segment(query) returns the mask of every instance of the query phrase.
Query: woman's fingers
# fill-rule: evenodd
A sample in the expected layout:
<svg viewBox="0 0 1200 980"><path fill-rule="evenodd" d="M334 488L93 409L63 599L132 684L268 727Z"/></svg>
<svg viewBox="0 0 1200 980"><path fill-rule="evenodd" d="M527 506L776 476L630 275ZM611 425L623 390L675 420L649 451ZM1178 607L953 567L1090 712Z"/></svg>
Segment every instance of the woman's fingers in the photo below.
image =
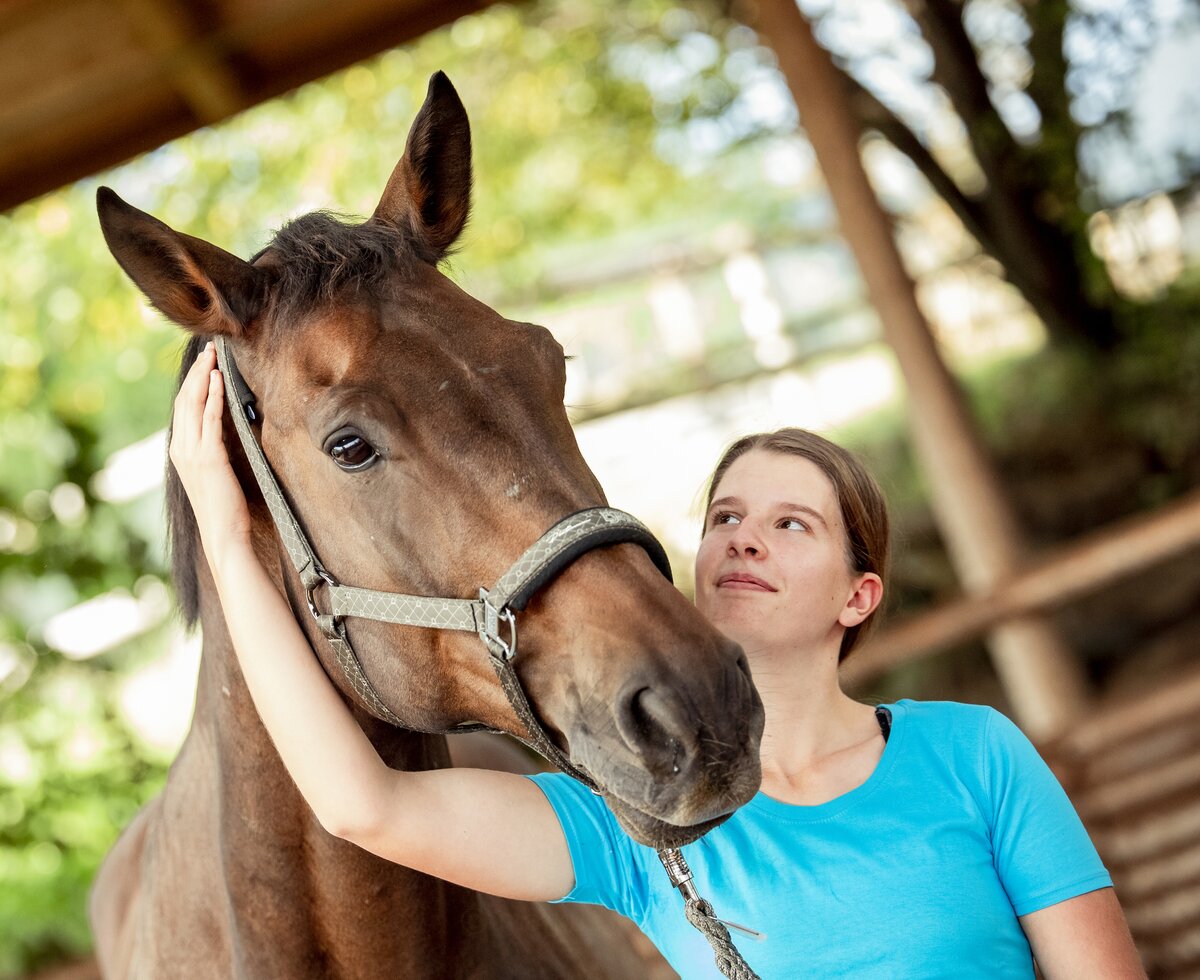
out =
<svg viewBox="0 0 1200 980"><path fill-rule="evenodd" d="M189 369L174 402L172 430L172 459L178 460L180 453L190 454L201 441L205 407L209 391L209 376L215 365L215 351L210 343L199 354Z"/></svg>
<svg viewBox="0 0 1200 980"><path fill-rule="evenodd" d="M202 444L211 451L218 450L224 455L224 445L222 435L222 425L224 402L224 388L221 374L218 369L214 368L209 371L208 380L207 400L204 406L201 438Z"/></svg>
<svg viewBox="0 0 1200 980"><path fill-rule="evenodd" d="M210 564L217 561L232 548L248 541L250 521L244 494L233 472L223 439L223 415L225 396L222 376L217 368L215 350L210 342L188 369L175 401L170 457L189 497Z"/></svg>

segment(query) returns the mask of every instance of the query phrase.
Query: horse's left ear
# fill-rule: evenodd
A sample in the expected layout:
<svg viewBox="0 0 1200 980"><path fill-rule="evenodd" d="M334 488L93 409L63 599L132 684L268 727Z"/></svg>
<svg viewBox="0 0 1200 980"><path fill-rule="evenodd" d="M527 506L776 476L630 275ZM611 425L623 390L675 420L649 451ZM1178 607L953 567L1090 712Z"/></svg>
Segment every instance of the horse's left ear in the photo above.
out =
<svg viewBox="0 0 1200 980"><path fill-rule="evenodd" d="M372 218L406 230L423 246L428 259L435 264L446 254L460 234L467 221L471 199L471 143L468 117L459 97L446 75L440 71L431 76L426 98L410 129L404 154L392 174Z"/></svg>

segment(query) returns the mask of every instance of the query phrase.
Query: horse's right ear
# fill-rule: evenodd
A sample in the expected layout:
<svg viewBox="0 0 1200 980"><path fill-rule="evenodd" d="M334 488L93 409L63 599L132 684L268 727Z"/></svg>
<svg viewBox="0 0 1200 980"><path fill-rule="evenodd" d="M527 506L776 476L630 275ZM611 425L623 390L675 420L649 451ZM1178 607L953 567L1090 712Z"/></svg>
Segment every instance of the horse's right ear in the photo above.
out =
<svg viewBox="0 0 1200 980"><path fill-rule="evenodd" d="M97 207L101 227L108 247L124 271L162 313L187 330L206 335L240 336L266 305L272 281L271 274L203 240L174 231L164 223L126 203L112 190L103 186L97 190Z"/></svg>
<svg viewBox="0 0 1200 980"><path fill-rule="evenodd" d="M436 264L447 253L465 226L470 211L472 174L470 128L467 114L452 84L443 72L438 71L430 78L426 98L410 129L404 153L392 174L372 218L408 232L423 249L426 258Z"/></svg>

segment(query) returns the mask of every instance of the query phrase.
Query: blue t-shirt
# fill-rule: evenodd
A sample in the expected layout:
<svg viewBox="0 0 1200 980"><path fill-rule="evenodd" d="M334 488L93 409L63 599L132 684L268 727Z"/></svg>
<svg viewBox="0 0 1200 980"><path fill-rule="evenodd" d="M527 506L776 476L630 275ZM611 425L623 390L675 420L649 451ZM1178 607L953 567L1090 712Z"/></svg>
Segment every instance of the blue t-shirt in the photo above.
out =
<svg viewBox="0 0 1200 980"><path fill-rule="evenodd" d="M1063 789L1025 736L1006 717L990 708L952 703L901 701L891 706L891 735L874 773L861 785L821 806L788 805L759 793L724 824L683 849L701 895L713 904L716 915L767 934L763 942L732 934L745 960L765 980L804 977L903 978L1033 978L1031 951L1017 917L1112 883ZM575 871L575 887L562 901L597 903L628 916L646 933L684 980L720 977L709 944L684 918L682 896L672 887L654 851L627 838L601 798L563 774L532 776L551 802L566 834Z"/></svg>

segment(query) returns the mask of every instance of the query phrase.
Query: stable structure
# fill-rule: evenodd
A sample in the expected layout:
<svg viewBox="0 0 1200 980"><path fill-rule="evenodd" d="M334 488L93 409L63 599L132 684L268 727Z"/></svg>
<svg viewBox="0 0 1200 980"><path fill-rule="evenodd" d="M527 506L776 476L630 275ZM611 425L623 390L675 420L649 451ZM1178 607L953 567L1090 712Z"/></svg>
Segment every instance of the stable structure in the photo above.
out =
<svg viewBox="0 0 1200 980"><path fill-rule="evenodd" d="M0 7L0 211L136 155L379 52L411 40L490 4L491 0L350 0L333 4L318 0L9 0Z"/></svg>

